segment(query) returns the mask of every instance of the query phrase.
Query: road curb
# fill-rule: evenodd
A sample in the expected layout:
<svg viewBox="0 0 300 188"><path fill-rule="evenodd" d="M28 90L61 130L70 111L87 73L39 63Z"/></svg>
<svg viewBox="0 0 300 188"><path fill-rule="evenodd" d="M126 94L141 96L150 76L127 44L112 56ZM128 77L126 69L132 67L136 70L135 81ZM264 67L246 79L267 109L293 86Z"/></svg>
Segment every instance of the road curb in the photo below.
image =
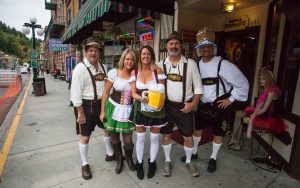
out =
<svg viewBox="0 0 300 188"><path fill-rule="evenodd" d="M1 146L0 159L0 183L6 161L12 144L21 117L24 105L25 105L28 94L31 84L31 80L27 83L26 88L26 90L22 90L22 91L19 96L15 103L9 112L2 125L0 131L2 134L0 145ZM12 120L13 119L12 123L8 123ZM12 118L12 114L14 114L13 116Z"/></svg>

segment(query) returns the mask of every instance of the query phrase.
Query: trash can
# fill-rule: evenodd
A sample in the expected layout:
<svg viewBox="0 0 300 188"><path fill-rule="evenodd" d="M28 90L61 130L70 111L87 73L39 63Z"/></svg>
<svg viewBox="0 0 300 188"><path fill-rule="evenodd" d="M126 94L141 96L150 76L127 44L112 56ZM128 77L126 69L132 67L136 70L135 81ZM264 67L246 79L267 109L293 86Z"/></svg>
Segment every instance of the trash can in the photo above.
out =
<svg viewBox="0 0 300 188"><path fill-rule="evenodd" d="M45 77L38 77L40 78L33 79L33 83L38 82L42 82L43 84L43 91L45 95L47 93L46 90Z"/></svg>
<svg viewBox="0 0 300 188"><path fill-rule="evenodd" d="M44 86L43 82L33 82L32 85L33 85L33 89L35 96L43 96L44 94Z"/></svg>

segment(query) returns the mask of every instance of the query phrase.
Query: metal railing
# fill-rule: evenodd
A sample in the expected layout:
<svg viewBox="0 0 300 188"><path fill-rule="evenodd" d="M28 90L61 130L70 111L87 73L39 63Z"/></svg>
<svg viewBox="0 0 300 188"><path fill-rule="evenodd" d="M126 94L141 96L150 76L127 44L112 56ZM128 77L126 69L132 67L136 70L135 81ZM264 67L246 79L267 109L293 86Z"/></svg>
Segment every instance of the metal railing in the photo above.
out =
<svg viewBox="0 0 300 188"><path fill-rule="evenodd" d="M11 69L0 69L0 87L7 87L11 85L12 83L16 82L16 79L20 73L19 60L20 59L16 58L16 61Z"/></svg>

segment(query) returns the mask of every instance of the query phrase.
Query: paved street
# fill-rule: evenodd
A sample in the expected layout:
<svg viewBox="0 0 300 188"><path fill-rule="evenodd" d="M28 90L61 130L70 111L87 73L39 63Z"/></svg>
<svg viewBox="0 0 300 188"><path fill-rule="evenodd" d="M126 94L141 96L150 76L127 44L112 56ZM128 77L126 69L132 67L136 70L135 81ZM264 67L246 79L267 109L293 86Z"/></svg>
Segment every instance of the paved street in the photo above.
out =
<svg viewBox="0 0 300 188"><path fill-rule="evenodd" d="M180 162L180 158L184 152L181 145L174 143L171 154L171 158L173 165L173 173L171 177L166 178L161 175L161 168L164 160L162 148L161 147L157 158L158 170L155 176L151 179L140 180L136 177L136 173L129 170L126 162L123 171L120 175L114 173L115 162L104 162L105 151L104 144L99 129L94 132L90 141L89 154L89 162L92 167L93 177L91 180L83 180L81 176L80 159L78 148L78 137L75 133L73 108L68 107L69 101L69 93L66 82L55 79L51 75L46 75L46 79L47 95L38 97L31 94L32 87L30 87L17 129L13 143L4 170L1 180L0 188L39 188L50 187L65 188L90 187L113 188L153 188L157 187L186 188L247 187L263 188L264 187L286 187L292 188L300 187L300 182L289 177L286 173L276 174L261 170L253 166L248 160L249 154L249 141L247 140L244 147L241 151L230 151L223 147L218 156L218 168L215 173L210 174L206 171L208 158L211 152L211 143L205 144L199 147L199 159L194 162L200 169L200 177L194 178L189 175L184 164ZM146 138L144 160L147 161L149 154L149 134ZM15 103L20 103L21 99L25 94L26 86L20 95L20 97ZM12 109L16 115L18 105L16 104ZM148 167L145 161L144 169L146 173Z"/></svg>
<svg viewBox="0 0 300 188"><path fill-rule="evenodd" d="M15 103L17 99L18 100L18 96L17 94L12 96L8 95L10 96L7 98L5 97L5 93L6 95L8 91L8 87L0 87L0 107L1 105L0 112L0 125L1 129L0 134L0 146L2 145L2 141L3 142L14 117L16 112L16 110L11 110L15 104L15 109L17 108L18 104L18 102L16 103ZM23 89L28 82L31 77L26 74L22 74L21 76L22 80L22 87ZM19 101L20 101L21 97L19 97Z"/></svg>

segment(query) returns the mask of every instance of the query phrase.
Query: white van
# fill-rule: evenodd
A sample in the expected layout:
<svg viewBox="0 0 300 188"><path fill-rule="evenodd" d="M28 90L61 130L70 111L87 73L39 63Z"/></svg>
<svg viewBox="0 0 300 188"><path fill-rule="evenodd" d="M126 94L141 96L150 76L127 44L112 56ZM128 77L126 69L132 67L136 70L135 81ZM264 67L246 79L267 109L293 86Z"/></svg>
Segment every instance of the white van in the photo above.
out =
<svg viewBox="0 0 300 188"><path fill-rule="evenodd" d="M27 74L28 73L27 69L29 66L29 64L27 63L23 63L23 66L20 66L20 70L21 74Z"/></svg>

